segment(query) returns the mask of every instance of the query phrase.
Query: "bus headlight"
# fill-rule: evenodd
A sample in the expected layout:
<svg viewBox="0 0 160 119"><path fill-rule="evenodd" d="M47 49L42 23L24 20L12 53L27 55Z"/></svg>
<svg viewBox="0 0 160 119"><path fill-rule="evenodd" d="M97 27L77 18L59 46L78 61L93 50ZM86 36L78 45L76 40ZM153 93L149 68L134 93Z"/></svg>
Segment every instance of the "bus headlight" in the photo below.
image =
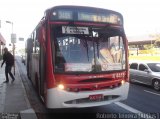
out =
<svg viewBox="0 0 160 119"><path fill-rule="evenodd" d="M125 82L125 80L122 80L121 82L122 86Z"/></svg>
<svg viewBox="0 0 160 119"><path fill-rule="evenodd" d="M64 85L63 84L59 84L58 87L59 89L63 90L64 89Z"/></svg>

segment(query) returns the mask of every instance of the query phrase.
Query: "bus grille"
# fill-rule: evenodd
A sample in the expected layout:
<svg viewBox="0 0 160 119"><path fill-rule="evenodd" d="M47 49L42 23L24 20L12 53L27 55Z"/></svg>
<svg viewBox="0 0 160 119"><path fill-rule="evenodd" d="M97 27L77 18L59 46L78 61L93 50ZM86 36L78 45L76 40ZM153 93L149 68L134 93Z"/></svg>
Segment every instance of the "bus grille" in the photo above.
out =
<svg viewBox="0 0 160 119"><path fill-rule="evenodd" d="M99 90L108 89L112 89L117 88L121 86L121 83L115 83L117 84L113 84L108 86L103 85L105 86L98 86L97 88L93 86L85 87L69 88L65 89L70 92L75 92L88 91Z"/></svg>
<svg viewBox="0 0 160 119"><path fill-rule="evenodd" d="M104 98L100 100L90 100L88 96L88 98L84 98L72 100L64 102L66 104L77 104L90 103L100 102L105 101L113 100L121 96L117 95L110 95L108 96L104 96Z"/></svg>
<svg viewBox="0 0 160 119"><path fill-rule="evenodd" d="M99 82L112 80L112 78L94 78L92 79L88 79L79 81L79 83L84 83L93 82L91 83L95 82Z"/></svg>

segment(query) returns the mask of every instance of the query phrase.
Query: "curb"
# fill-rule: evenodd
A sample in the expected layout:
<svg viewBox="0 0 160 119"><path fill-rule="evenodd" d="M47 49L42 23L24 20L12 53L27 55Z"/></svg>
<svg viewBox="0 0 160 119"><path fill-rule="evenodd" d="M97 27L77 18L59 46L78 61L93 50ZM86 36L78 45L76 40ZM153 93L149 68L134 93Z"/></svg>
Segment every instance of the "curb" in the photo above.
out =
<svg viewBox="0 0 160 119"><path fill-rule="evenodd" d="M27 106L29 109L28 109L21 111L20 110L20 115L21 119L38 119L36 114L34 110L33 109L32 107L31 109L31 105L28 99L26 91L22 80L20 74L19 69L16 63L16 66L18 70L17 69L18 76L20 80L23 90L24 94L24 96Z"/></svg>
<svg viewBox="0 0 160 119"><path fill-rule="evenodd" d="M20 111L20 115L21 119L37 119L37 117L34 110L32 108L22 111Z"/></svg>

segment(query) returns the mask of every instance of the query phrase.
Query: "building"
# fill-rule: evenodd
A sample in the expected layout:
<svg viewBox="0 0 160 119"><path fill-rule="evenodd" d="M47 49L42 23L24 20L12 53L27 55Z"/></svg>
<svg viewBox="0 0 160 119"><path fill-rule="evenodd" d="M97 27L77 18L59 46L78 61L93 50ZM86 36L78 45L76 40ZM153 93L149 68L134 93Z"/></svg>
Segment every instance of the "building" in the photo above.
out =
<svg viewBox="0 0 160 119"><path fill-rule="evenodd" d="M6 43L6 41L1 34L0 32L0 55L4 54L3 53L3 48L5 47Z"/></svg>
<svg viewBox="0 0 160 119"><path fill-rule="evenodd" d="M141 36L136 36L128 37L128 44L129 46L134 45L136 46L150 44L154 44L155 40L156 39L148 35L143 35Z"/></svg>
<svg viewBox="0 0 160 119"><path fill-rule="evenodd" d="M152 51L149 50L151 50L152 49L145 49L144 46L145 45L151 46L149 47L152 48L153 48L153 46L153 45L155 42L156 41L155 38L148 35L143 35L139 36L136 36L128 37L128 42L130 55L134 55L145 54L150 54L154 52L153 49L152 50Z"/></svg>

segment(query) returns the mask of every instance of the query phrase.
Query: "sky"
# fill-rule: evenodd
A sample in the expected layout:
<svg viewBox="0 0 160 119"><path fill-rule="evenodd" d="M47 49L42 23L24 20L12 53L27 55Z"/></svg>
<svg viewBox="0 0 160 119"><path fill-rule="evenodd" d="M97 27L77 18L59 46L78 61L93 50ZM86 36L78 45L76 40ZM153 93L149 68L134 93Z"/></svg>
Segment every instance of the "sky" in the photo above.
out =
<svg viewBox="0 0 160 119"><path fill-rule="evenodd" d="M0 32L9 43L10 41L10 35L12 31L12 25L8 23L5 21L9 21L13 22L13 32L17 34L17 40L20 36L21 37L25 39L29 36L40 20L43 16L45 10L48 8L59 5L72 5L89 6L103 8L117 11L121 13L123 15L124 19L124 25L125 31L127 36L134 36L139 35L150 34L159 33L160 31L160 0L0 0L0 15L1 25Z"/></svg>

